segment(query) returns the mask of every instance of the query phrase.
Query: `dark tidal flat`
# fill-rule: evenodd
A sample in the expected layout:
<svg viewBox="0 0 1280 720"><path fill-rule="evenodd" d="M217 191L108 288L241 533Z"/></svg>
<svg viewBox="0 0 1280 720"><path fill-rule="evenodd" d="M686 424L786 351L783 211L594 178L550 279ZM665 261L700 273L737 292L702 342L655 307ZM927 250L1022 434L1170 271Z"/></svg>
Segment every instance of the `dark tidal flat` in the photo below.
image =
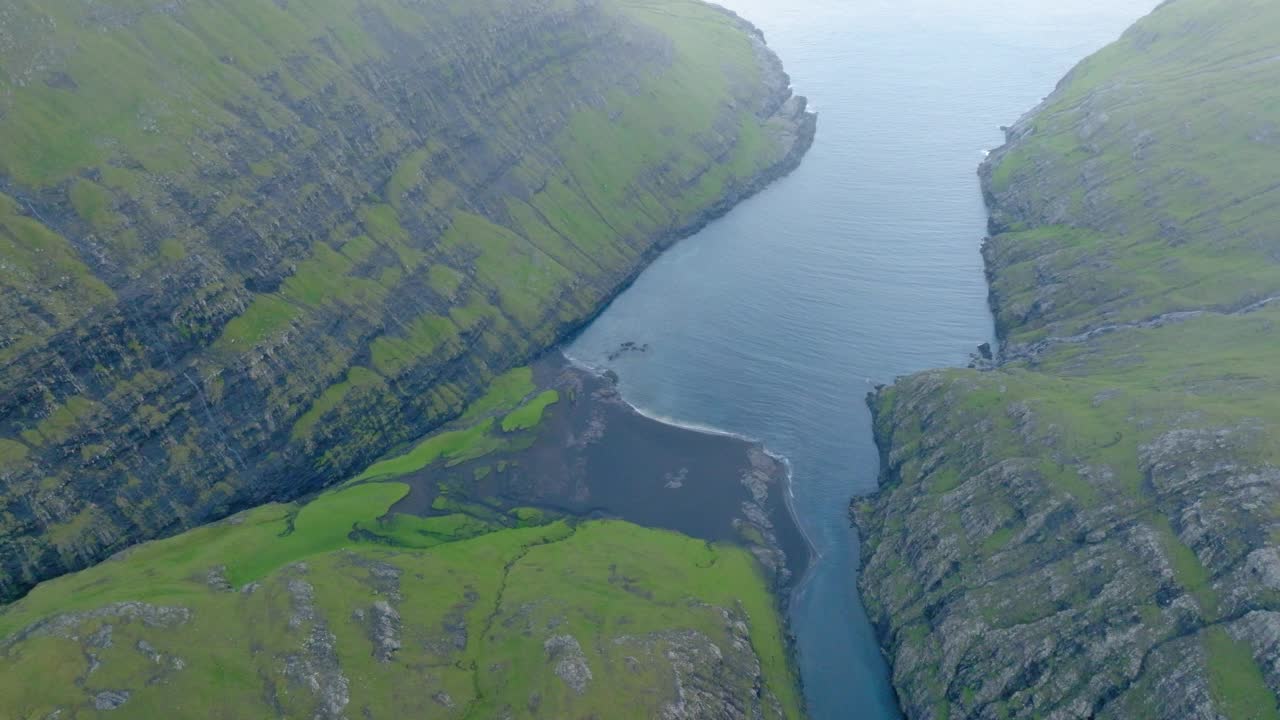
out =
<svg viewBox="0 0 1280 720"><path fill-rule="evenodd" d="M750 547L779 588L805 573L811 551L788 506L788 469L785 462L768 453L760 443L733 436L682 427L646 417L624 401L611 374L599 374L569 363L560 352L552 352L532 366L539 393L554 389L560 399L546 408L531 442L515 443L481 458L453 464L438 463L402 478L412 489L390 512L430 517L452 513L457 506L440 504L441 491L502 513L525 506L580 517L620 519L648 527L668 529L711 542L732 542Z"/></svg>

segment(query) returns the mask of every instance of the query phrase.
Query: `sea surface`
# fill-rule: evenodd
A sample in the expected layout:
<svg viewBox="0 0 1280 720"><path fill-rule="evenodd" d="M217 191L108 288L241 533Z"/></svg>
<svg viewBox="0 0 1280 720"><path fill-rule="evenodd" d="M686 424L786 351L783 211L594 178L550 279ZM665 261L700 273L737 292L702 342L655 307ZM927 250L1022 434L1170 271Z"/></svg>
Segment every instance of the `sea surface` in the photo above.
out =
<svg viewBox="0 0 1280 720"><path fill-rule="evenodd" d="M819 557L791 599L791 616L810 713L815 720L899 717L887 669L855 591L859 547L846 515L849 497L876 489L878 462L864 396L874 385L920 369L960 364L993 332L979 250L987 222L975 171L987 150L1002 143L1001 129L1040 101L1068 69L1155 6L1154 0L720 0L760 27L820 116L817 142L799 170L665 254L566 350L576 361L617 371L626 399L651 415L754 437L791 461L794 508ZM625 340L649 345L650 351L606 359Z"/></svg>

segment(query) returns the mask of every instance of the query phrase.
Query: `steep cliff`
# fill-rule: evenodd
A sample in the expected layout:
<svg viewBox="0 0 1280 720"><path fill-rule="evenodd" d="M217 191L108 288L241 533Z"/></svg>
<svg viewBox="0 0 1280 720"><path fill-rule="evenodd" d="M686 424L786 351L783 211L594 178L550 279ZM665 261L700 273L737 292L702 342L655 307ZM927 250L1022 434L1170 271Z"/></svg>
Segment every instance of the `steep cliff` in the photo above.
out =
<svg viewBox="0 0 1280 720"><path fill-rule="evenodd" d="M749 442L693 432L651 421L619 401L611 381L548 360L503 374L456 422L344 483L302 502L268 504L163 540L140 544L88 569L41 583L16 602L0 607L0 718L310 718L317 720L425 718L622 718L792 720L803 716L777 601L761 569L781 582L786 530L778 519L786 471ZM576 515L581 509L682 530L688 535L611 520L585 521Z"/></svg>
<svg viewBox="0 0 1280 720"><path fill-rule="evenodd" d="M812 139L814 120L754 28L726 12L691 0L322 0L318 2L28 0L0 7L0 486L0 599L16 597L38 580L84 566L139 540L168 534L265 501L295 498L354 472L393 446L454 417L492 376L527 359L597 312L655 253L795 164Z"/></svg>
<svg viewBox="0 0 1280 720"><path fill-rule="evenodd" d="M1008 142L981 168L993 232L984 249L1002 348L994 366L921 373L880 391L871 399L883 461L882 494L854 504L854 517L867 541L861 586L890 661L903 707L911 718L1030 717L1270 718L1280 716L1280 486L1280 294L1280 68L1274 43L1280 36L1280 5L1258 0L1171 0L1070 73L1046 102L1008 131Z"/></svg>

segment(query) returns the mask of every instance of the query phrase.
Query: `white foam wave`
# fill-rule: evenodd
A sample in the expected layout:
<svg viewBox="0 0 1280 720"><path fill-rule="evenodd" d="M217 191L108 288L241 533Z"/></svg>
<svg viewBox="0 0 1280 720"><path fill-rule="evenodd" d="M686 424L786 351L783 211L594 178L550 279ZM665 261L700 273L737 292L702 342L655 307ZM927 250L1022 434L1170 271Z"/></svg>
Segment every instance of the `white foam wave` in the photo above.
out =
<svg viewBox="0 0 1280 720"><path fill-rule="evenodd" d="M704 434L733 438L749 443L761 446L766 454L784 463L790 473L790 464L786 457L769 450L760 439L706 424L679 419L639 406L623 397L625 404L643 417L671 426ZM599 376L612 369L607 366L592 364L562 352L573 366Z"/></svg>

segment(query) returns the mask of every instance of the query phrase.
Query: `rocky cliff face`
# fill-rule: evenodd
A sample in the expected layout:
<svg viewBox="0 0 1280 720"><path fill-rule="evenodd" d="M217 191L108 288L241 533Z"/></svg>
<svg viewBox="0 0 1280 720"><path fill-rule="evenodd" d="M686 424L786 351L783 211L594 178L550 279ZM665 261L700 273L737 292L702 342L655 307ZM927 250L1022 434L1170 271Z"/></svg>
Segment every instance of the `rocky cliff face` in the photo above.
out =
<svg viewBox="0 0 1280 720"><path fill-rule="evenodd" d="M788 538L803 542L792 525L779 494L786 470L750 442L680 429L650 420L618 400L611 380L571 367L554 352L533 366L505 372L456 421L344 483L293 503L269 503L161 540L139 544L85 570L40 583L20 600L0 607L0 718L129 718L290 717L341 720L416 717L463 720L470 718L798 718L804 716L775 588L765 578L784 583L789 568L801 571ZM612 520L586 520L582 510L676 529L689 535Z"/></svg>
<svg viewBox="0 0 1280 720"><path fill-rule="evenodd" d="M600 309L654 254L794 165L811 141L815 123L756 30L727 12L693 1L324 0L317 3L54 1L0 7L0 505L0 599L15 597L38 580L84 566L141 539L165 535L267 500L295 497L351 473L391 447L456 415L491 376L540 352Z"/></svg>
<svg viewBox="0 0 1280 720"><path fill-rule="evenodd" d="M871 398L883 460L882 494L854 504L853 515L867 541L861 588L888 655L903 707L910 718L1091 717L1214 718L1276 717L1280 672L1280 348L1276 338L1280 290L1280 207L1275 198L1280 155L1280 68L1273 43L1280 34L1280 6L1251 0L1172 0L1071 73L1042 105L1017 124L981 171L992 215L992 236L984 247L1002 349L993 367L929 372L906 378Z"/></svg>

